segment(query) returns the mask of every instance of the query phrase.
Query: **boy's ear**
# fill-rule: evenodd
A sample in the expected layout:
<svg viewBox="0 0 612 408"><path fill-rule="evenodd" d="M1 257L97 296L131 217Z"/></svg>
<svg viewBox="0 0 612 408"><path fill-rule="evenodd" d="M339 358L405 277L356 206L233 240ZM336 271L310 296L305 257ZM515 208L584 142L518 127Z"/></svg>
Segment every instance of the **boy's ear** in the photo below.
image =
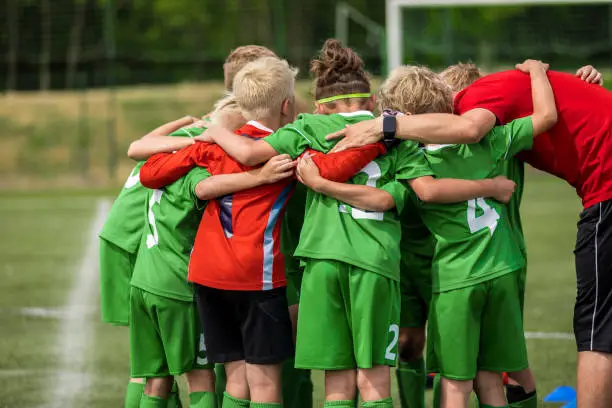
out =
<svg viewBox="0 0 612 408"><path fill-rule="evenodd" d="M366 110L371 111L372 111L375 109L376 103L376 95L371 95L368 99L365 106Z"/></svg>
<svg viewBox="0 0 612 408"><path fill-rule="evenodd" d="M290 109L290 105L291 101L289 99L285 99L282 103L281 108L281 114L286 116L287 115L288 115Z"/></svg>
<svg viewBox="0 0 612 408"><path fill-rule="evenodd" d="M324 105L317 102L315 102L315 109L314 113L319 114L326 114L326 110Z"/></svg>

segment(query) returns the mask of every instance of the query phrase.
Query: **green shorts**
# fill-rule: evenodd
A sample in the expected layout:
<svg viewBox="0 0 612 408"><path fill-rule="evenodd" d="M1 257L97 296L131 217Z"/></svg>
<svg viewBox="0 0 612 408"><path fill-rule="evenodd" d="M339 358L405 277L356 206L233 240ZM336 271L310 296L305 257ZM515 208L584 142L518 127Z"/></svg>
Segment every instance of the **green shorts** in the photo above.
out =
<svg viewBox="0 0 612 408"><path fill-rule="evenodd" d="M361 368L371 368L377 365L395 366L397 358L397 348L399 333L399 283L383 276L342 262L322 260L309 259L306 264L302 285L298 323L295 368L333 370Z"/></svg>
<svg viewBox="0 0 612 408"><path fill-rule="evenodd" d="M469 287L433 294L428 326L427 367L429 372L436 372L447 378L458 380L469 380L475 378L477 371L510 372L520 371L528 367L527 356L519 298L519 288L520 272L516 271L494 279Z"/></svg>
<svg viewBox="0 0 612 408"><path fill-rule="evenodd" d="M400 327L425 327L427 321L432 292L432 276L431 272L432 262L432 258L412 253L404 252L402 255L400 267L401 269L401 279L400 283L401 291L401 302Z"/></svg>
<svg viewBox="0 0 612 408"><path fill-rule="evenodd" d="M130 296L130 282L136 258L136 254L131 253L102 238L100 240L100 292L101 312L102 322L118 325L128 325L129 318Z"/></svg>
<svg viewBox="0 0 612 408"><path fill-rule="evenodd" d="M519 275L519 299L521 311L521 316L523 317L524 312L525 294L526 290L527 270L526 266L518 271Z"/></svg>
<svg viewBox="0 0 612 408"><path fill-rule="evenodd" d="M131 374L133 378L146 377L160 377L172 375L180 375L195 369L211 369L215 366L208 361L204 339L198 318L197 308L195 302L187 302L156 295L132 286L131 292L130 327L130 344Z"/></svg>

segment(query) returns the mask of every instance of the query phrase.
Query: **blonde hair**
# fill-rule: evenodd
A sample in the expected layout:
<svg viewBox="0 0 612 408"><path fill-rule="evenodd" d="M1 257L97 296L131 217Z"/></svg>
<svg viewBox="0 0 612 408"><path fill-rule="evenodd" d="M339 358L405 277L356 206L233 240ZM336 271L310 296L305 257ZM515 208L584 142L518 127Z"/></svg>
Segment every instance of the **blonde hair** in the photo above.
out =
<svg viewBox="0 0 612 408"><path fill-rule="evenodd" d="M228 93L216 102L212 111L209 117L211 123L217 125L221 124L225 124L228 116L237 116L242 114L241 110L235 98L232 94Z"/></svg>
<svg viewBox="0 0 612 408"><path fill-rule="evenodd" d="M235 76L233 84L233 94L246 120L256 120L277 114L285 100L294 98L294 90L295 80L298 70L289 66L288 62L274 57L264 57L248 64Z"/></svg>
<svg viewBox="0 0 612 408"><path fill-rule="evenodd" d="M263 57L273 57L278 58L278 56L271 50L263 46L255 45L245 45L232 50L225 60L224 68L225 72L225 79L224 84L227 90L231 92L234 78L239 71L247 64Z"/></svg>
<svg viewBox="0 0 612 408"><path fill-rule="evenodd" d="M392 71L380 88L378 101L379 109L391 109L411 114L434 113L453 113L453 96L450 87L445 84L438 75L427 68L419 66L401 66Z"/></svg>
<svg viewBox="0 0 612 408"><path fill-rule="evenodd" d="M458 63L458 64L450 66L440 73L440 76L444 82L451 87L453 92L458 92L470 85L484 75L474 63Z"/></svg>

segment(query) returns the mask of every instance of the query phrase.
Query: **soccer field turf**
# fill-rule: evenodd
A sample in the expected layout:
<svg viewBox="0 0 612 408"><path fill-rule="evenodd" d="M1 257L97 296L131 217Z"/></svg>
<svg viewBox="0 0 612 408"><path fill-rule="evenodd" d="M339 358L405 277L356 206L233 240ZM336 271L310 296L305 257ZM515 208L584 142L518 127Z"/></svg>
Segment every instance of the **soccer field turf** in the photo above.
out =
<svg viewBox="0 0 612 408"><path fill-rule="evenodd" d="M126 328L104 325L100 322L98 306L98 242L96 236L113 197L96 194L73 193L19 194L1 193L0 198L0 221L4 230L0 238L0 407L122 407L123 392L128 376L128 334ZM575 346L570 334L575 285L572 251L580 204L571 188L562 182L541 174L529 172L523 206L523 217L529 253L529 264L525 326L528 333L529 356L537 379L541 398L557 385L575 385ZM315 406L321 406L322 387L320 374L315 374Z"/></svg>

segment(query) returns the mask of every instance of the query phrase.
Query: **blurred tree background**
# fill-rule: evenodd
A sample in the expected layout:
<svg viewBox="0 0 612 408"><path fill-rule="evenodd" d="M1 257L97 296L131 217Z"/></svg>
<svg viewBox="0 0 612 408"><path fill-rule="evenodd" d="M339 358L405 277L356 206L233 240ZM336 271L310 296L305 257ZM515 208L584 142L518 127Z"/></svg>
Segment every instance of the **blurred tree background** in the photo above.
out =
<svg viewBox="0 0 612 408"><path fill-rule="evenodd" d="M68 186L88 187L117 185L134 164L124 156L130 141L162 123L187 114L197 115L207 112L222 92L222 62L230 50L240 45L253 43L268 46L300 68L302 80L307 77L308 64L326 38L338 35L362 55L370 72L378 77L385 74L385 0L0 0L0 92L5 94L0 99L0 189ZM612 22L610 5L556 5L555 6L420 8L403 10L404 44L405 63L422 64L438 69L457 61L473 61L490 70L507 67L527 57L543 58L556 69L571 70L588 63L603 69L612 65ZM308 81L301 81L298 88L309 110Z"/></svg>
<svg viewBox="0 0 612 408"><path fill-rule="evenodd" d="M230 49L242 44L255 43L270 47L302 69L307 69L309 60L324 40L335 35L336 0L2 0L0 48L3 63L0 67L1 89L8 90L58 89L106 86L109 79L107 70L109 62L114 62L112 79L118 84L165 83L222 78L221 64ZM404 22L406 62L440 66L459 60L476 60L491 64L507 64L531 55L564 66L574 66L587 60L592 63L609 65L611 58L612 30L609 6L566 5L553 7L431 8L405 10ZM382 38L371 38L372 33L350 21L350 44L362 54L375 75L383 71ZM384 28L384 0L345 0L347 4Z"/></svg>

